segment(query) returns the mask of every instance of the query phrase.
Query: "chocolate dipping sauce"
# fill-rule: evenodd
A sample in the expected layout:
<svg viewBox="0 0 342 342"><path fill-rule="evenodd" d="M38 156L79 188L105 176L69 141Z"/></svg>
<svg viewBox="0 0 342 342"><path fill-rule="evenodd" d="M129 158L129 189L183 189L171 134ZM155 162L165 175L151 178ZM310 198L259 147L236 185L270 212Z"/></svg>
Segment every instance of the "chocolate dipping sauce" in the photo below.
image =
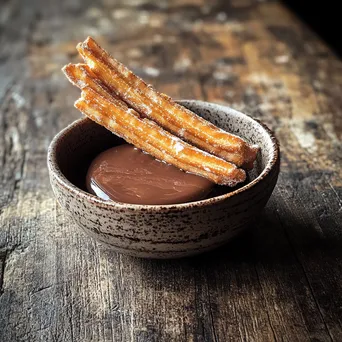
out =
<svg viewBox="0 0 342 342"><path fill-rule="evenodd" d="M88 191L105 200L112 200L126 203L139 204L172 204L189 202L199 200L205 198L213 188L214 184L210 181L202 177L184 172L173 166L156 160L151 156L142 152L131 145L126 144L114 147L103 152L94 159L89 167L86 179L86 184Z"/></svg>

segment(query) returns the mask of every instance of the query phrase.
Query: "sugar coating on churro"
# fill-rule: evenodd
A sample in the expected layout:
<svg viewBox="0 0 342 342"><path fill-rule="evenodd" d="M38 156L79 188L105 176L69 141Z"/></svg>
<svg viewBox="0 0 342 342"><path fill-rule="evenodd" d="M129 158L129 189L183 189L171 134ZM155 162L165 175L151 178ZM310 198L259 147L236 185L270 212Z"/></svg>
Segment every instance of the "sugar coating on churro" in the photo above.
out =
<svg viewBox="0 0 342 342"><path fill-rule="evenodd" d="M126 110L105 98L101 96L92 89L85 87L82 92L82 97L74 105L89 117L134 145L155 157L161 159L178 167L183 170L205 177L219 184L234 186L238 183L244 181L246 176L244 171L236 168L236 166L186 143L147 119L141 119L132 113L131 109Z"/></svg>
<svg viewBox="0 0 342 342"><path fill-rule="evenodd" d="M238 136L229 133L215 126L184 107L176 103L169 97L164 94L158 93L152 86L147 84L141 79L122 64L117 61L98 45L92 38L88 37L84 42L79 44L77 48L84 59L90 66L93 72L101 78L106 86L114 92L137 111L155 121L164 128L197 146L209 152L229 161L233 162L239 166L243 166L252 165L256 157L258 150L257 145L251 145Z"/></svg>
<svg viewBox="0 0 342 342"><path fill-rule="evenodd" d="M75 107L93 120L147 153L164 162L169 163L185 171L205 177L218 184L233 186L245 180L246 176L244 170L237 168L235 164L251 168L256 156L258 148L247 144L244 140L217 127L182 106L178 105L168 96L162 93L158 93L152 86L147 84L123 65L114 59L96 44L94 40L89 38L83 43L78 44L77 48L87 64L68 64L62 70L71 82L82 90L81 98L75 102Z"/></svg>

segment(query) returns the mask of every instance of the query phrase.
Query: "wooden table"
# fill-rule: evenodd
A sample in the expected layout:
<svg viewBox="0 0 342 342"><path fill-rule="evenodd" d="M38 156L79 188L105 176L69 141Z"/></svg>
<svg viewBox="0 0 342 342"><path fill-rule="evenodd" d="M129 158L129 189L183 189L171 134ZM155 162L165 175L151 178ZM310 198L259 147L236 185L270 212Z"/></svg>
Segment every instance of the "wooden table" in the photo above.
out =
<svg viewBox="0 0 342 342"><path fill-rule="evenodd" d="M196 0L156 1L65 0L61 1L29 0L6 0L0 4L0 336L1 342L24 341L273 341L342 341L342 199L342 143L342 64L319 39L280 3L249 0L212 1ZM162 91L178 98L194 98L227 104L262 120L274 130L281 143L282 169L277 187L259 222L254 228L221 249L192 259L168 261L141 260L108 251L80 232L57 205L50 188L46 163L46 152L50 141L57 132L81 115L72 106L79 93L67 81L60 71L64 64L78 59L74 45L90 34L117 57Z"/></svg>

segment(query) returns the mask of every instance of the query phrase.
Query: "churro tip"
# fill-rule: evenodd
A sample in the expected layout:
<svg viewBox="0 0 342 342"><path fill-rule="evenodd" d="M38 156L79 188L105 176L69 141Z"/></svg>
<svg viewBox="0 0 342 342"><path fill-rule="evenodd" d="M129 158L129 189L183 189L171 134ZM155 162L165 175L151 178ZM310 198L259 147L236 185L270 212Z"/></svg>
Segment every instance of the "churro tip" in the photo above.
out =
<svg viewBox="0 0 342 342"><path fill-rule="evenodd" d="M84 99L81 98L77 99L74 103L74 107L79 110L82 111L81 109L82 107L83 100Z"/></svg>
<svg viewBox="0 0 342 342"><path fill-rule="evenodd" d="M80 52L83 48L83 42L79 42L76 46L76 49Z"/></svg>
<svg viewBox="0 0 342 342"><path fill-rule="evenodd" d="M87 37L84 41L83 43L86 44L90 41L95 41L94 38L90 37L92 36L87 36Z"/></svg>
<svg viewBox="0 0 342 342"><path fill-rule="evenodd" d="M238 183L243 182L246 180L246 173L243 169L237 168L236 168L232 170L232 179L228 181L227 185L230 186L236 186ZM231 185L230 183L231 181Z"/></svg>
<svg viewBox="0 0 342 342"><path fill-rule="evenodd" d="M98 46L98 45L94 39L90 36L88 36L83 42L79 43L81 48L85 49L89 49L91 44Z"/></svg>
<svg viewBox="0 0 342 342"><path fill-rule="evenodd" d="M62 72L66 75L67 74L67 70L71 64L72 63L68 63L68 64L63 66L61 69Z"/></svg>
<svg viewBox="0 0 342 342"><path fill-rule="evenodd" d="M260 148L257 144L253 144L252 146L251 144L251 149L255 151L257 153L260 149Z"/></svg>

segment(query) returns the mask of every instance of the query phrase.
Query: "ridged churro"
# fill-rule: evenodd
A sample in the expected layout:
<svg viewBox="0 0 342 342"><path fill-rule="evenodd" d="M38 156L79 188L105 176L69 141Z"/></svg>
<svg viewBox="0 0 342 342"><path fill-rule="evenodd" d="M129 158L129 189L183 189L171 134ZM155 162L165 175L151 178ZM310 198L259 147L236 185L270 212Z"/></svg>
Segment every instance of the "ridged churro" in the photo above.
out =
<svg viewBox="0 0 342 342"><path fill-rule="evenodd" d="M152 122L148 119L142 119L134 109L128 108L120 104L120 100L114 98L111 100L89 87L84 87L80 99L76 101L75 106L77 108L91 119L123 138L129 143L159 159L176 166L181 169L207 178L218 184L232 186L244 181L246 177L245 171L226 161L197 148L183 141Z"/></svg>
<svg viewBox="0 0 342 342"><path fill-rule="evenodd" d="M88 87L92 89L100 95L111 101L119 99L109 90L102 83L91 70L88 65L79 63L80 64L69 64L63 67L62 70L70 82L74 85L81 89ZM127 111L128 107L123 101L120 100L115 102L117 106L120 106ZM139 115L137 112L136 114L138 117Z"/></svg>
<svg viewBox="0 0 342 342"><path fill-rule="evenodd" d="M148 118L156 122L161 126L175 135L208 152L246 169L252 169L259 148L255 145L251 145L241 138L235 135L229 133L219 128L182 106L174 102L171 98L164 94L158 92L122 64L116 60L104 50L89 36L84 42L77 45L77 49L89 66L91 70L102 82L105 86L138 112Z"/></svg>

